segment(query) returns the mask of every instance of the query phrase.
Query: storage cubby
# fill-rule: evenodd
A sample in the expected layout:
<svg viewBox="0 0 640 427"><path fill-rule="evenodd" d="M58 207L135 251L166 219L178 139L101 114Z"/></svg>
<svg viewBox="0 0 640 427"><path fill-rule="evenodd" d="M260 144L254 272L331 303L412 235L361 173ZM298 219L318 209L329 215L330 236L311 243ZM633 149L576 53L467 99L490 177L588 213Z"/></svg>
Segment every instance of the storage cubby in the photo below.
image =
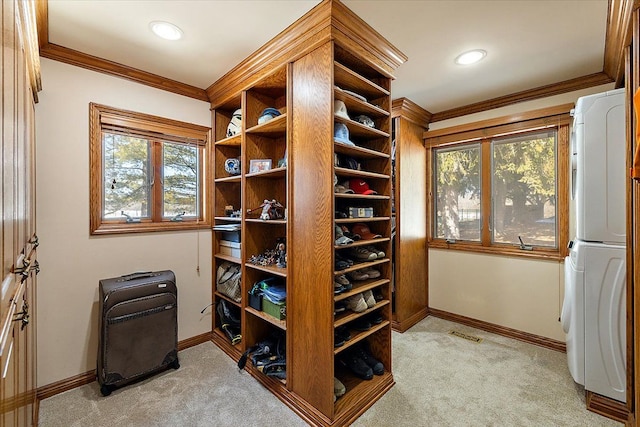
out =
<svg viewBox="0 0 640 427"><path fill-rule="evenodd" d="M221 172L215 174L214 211L219 223L231 223L232 219L221 220L222 204L241 205L243 290L242 307L242 344L234 352L226 350L234 358L278 330L286 336L287 380L274 380L248 364L247 369L258 381L274 393L312 425L348 425L394 384L391 363L391 106L390 89L393 69L403 61L404 56L338 1L323 2L287 30L208 89L215 120L228 122L235 108L241 108L244 114L241 137L216 139L214 167L218 169L239 150L242 164L239 178L230 178ZM250 304L249 292L255 282L277 277L286 285L286 319L280 319ZM343 365L342 359L365 344L370 353L384 365L384 372L371 379L359 378ZM335 227L351 229L363 223L376 237L358 240L343 246L335 242ZM250 258L272 250L282 241L286 248L286 268L252 262ZM350 256L352 250L371 250L376 251L376 258L336 268L336 259ZM277 219L261 219L259 205L274 199L282 205L285 217ZM351 288L336 293L335 281L342 275L353 275L362 269L370 269L371 277L352 281ZM370 297L366 309L334 311L338 305L365 292ZM359 191L335 193L334 178L339 183L352 181ZM352 145L335 142L336 127L346 128ZM343 382L348 390L336 400L334 394L334 376ZM349 116L335 114L335 100L344 102ZM336 328L351 335L342 343L335 341ZM309 31L305 23L317 22L327 30ZM277 109L267 121L259 120L265 109ZM213 340L225 350L225 345L215 333ZM215 125L216 135L223 135L223 126ZM366 194L365 185L377 194ZM336 216L336 211L346 212L346 216ZM280 50L284 45L296 48Z"/></svg>

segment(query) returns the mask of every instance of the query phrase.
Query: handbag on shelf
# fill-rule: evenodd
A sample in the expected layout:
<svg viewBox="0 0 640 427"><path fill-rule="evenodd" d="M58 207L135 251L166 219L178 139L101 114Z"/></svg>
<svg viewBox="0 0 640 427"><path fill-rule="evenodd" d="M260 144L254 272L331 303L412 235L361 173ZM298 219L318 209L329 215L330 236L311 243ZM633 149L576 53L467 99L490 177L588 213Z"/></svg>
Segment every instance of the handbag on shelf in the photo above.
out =
<svg viewBox="0 0 640 427"><path fill-rule="evenodd" d="M241 270L239 265L237 264L225 261L218 267L216 277L216 287L217 291L226 296L239 303L241 300Z"/></svg>

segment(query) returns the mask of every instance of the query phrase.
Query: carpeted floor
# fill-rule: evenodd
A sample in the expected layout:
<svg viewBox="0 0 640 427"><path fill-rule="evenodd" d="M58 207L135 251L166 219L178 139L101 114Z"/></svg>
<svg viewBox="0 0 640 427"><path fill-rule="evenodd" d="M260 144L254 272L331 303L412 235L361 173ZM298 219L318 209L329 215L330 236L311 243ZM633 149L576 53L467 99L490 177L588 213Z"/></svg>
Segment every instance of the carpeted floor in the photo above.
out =
<svg viewBox="0 0 640 427"><path fill-rule="evenodd" d="M623 425L585 410L584 389L573 382L567 368L566 355L429 316L404 334L393 333L393 371L396 385L355 422L354 426L372 427L457 426L554 426L619 426ZM107 398L102 397L95 382L44 400L40 404L39 427L200 426L264 426L293 427L306 425L299 417L245 372L238 372L234 362L210 342L180 352L181 369L171 370L140 383L115 391ZM447 333L452 330L482 338L482 342L478 343Z"/></svg>

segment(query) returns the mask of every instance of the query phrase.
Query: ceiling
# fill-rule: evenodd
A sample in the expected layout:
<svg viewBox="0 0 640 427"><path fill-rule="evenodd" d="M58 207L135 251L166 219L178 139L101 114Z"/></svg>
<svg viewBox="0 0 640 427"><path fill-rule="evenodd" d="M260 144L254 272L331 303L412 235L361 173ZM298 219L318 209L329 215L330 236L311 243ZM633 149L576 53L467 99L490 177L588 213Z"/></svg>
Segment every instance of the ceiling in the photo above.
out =
<svg viewBox="0 0 640 427"><path fill-rule="evenodd" d="M342 2L410 58L396 71L392 89L393 98L406 97L432 113L439 112L603 71L608 5L606 0L579 1L571 0L522 0L518 1L444 0L343 0ZM49 42L200 88L205 89L245 58L318 4L319 0L142 0L48 0L48 32ZM184 38L178 41L164 41L150 32L149 23L156 20L171 21L183 30ZM479 63L463 67L453 63L458 54L475 48L485 49L489 55Z"/></svg>

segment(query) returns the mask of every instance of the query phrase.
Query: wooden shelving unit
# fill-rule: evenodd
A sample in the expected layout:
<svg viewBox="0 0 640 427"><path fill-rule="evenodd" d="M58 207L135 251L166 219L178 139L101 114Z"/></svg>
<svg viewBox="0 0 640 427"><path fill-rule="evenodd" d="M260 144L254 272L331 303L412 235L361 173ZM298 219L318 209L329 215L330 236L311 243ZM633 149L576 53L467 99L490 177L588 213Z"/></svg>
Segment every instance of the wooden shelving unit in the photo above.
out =
<svg viewBox="0 0 640 427"><path fill-rule="evenodd" d="M393 220L395 224L393 236L394 249L392 253L393 279L393 330L404 332L428 315L428 260L427 233L429 177L425 175L427 152L422 135L427 130L431 114L406 98L393 100L392 109L394 142L395 146L394 171L394 205Z"/></svg>
<svg viewBox="0 0 640 427"><path fill-rule="evenodd" d="M215 263L235 262L242 267L242 300L238 305L242 313L242 343L232 347L214 322L214 342L235 360L249 347L277 332L286 333L287 363L286 381L274 380L248 364L247 371L313 426L347 426L394 385L391 363L391 152L391 82L395 68L406 60L405 56L337 0L325 0L286 30L207 89L212 105L215 136L214 183L214 216L217 224L241 224L242 246L240 259L218 254L219 232L213 240ZM278 319L249 305L248 292L254 283L267 278L275 278L286 285L286 319ZM358 379L343 366L344 355L365 340L374 356L385 365L385 373L370 380ZM370 245L386 254L383 258L351 266L343 270L335 270L336 253L346 257L350 249L363 248ZM357 223L365 223L379 238L357 241L347 246L335 245L335 226L352 228ZM349 311L334 316L335 304L367 290L376 294L376 304L361 313ZM363 268L377 269L379 277L353 283L351 291L334 295L334 280L338 275L354 272ZM287 268L250 263L250 258L276 246L285 241L287 253ZM334 177L341 181L355 179L365 180L378 194L334 194ZM265 201L274 199L284 206L285 218L263 221L255 209ZM373 208L374 216L367 218L335 218L335 212L349 207ZM226 137L226 127L235 109L242 109L243 122L240 136ZM334 123L346 125L355 146L342 145L334 142ZM352 322L369 315L378 315L383 319L366 331L354 331ZM231 157L241 158L240 177L230 177L224 173L224 162ZM335 327L352 329L351 340L339 347L334 347ZM276 108L282 114L265 123L257 123L261 113L267 107ZM351 169L335 163L338 156L348 156L358 161L359 169ZM347 386L347 394L334 401L334 376ZM351 119L335 116L334 100L344 101ZM271 169L252 170L252 160L271 160ZM373 129L354 120L359 113L369 116L376 125ZM225 208L228 204L242 211L242 218L225 217ZM227 298L214 292L215 300Z"/></svg>

